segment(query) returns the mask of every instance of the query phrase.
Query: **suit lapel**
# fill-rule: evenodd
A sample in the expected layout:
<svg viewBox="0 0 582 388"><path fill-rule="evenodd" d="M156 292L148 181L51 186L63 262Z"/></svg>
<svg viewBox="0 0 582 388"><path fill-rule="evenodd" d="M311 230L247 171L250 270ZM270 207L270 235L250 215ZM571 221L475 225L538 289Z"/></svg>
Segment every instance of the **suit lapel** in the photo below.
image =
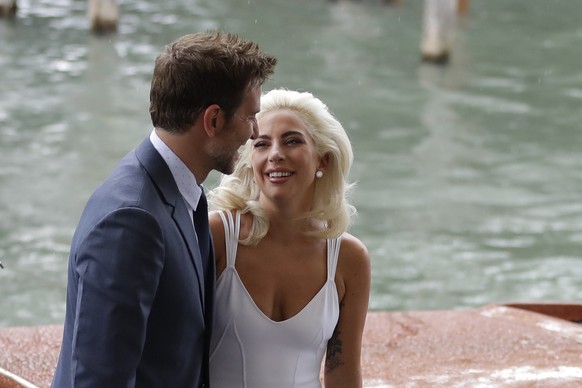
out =
<svg viewBox="0 0 582 388"><path fill-rule="evenodd" d="M141 143L136 150L136 156L148 173L155 184L159 189L163 200L172 207L172 217L178 228L188 248L198 280L199 293L203 309L205 304L205 283L203 267L200 252L197 245L193 226L193 222L189 215L185 202L179 191L171 173L166 163L153 146L148 138Z"/></svg>

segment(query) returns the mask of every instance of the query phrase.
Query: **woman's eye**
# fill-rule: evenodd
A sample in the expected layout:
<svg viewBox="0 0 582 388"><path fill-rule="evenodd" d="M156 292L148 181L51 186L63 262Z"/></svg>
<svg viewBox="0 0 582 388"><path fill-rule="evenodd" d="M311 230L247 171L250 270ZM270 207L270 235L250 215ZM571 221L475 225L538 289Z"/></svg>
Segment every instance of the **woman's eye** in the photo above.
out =
<svg viewBox="0 0 582 388"><path fill-rule="evenodd" d="M254 143L253 146L255 148L257 148L265 146L267 144L264 142L256 142L258 143Z"/></svg>
<svg viewBox="0 0 582 388"><path fill-rule="evenodd" d="M286 143L289 144L299 144L303 142L299 139L295 138L289 138Z"/></svg>

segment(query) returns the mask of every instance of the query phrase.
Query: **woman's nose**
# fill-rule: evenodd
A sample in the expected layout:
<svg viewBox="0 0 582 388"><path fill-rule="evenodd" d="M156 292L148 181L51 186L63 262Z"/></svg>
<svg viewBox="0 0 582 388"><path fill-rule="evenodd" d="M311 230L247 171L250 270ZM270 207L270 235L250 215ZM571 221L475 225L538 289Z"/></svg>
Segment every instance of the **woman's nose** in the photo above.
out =
<svg viewBox="0 0 582 388"><path fill-rule="evenodd" d="M278 162L284 159L284 156L280 149L277 145L273 145L271 149L271 151L269 155L269 161L274 162Z"/></svg>

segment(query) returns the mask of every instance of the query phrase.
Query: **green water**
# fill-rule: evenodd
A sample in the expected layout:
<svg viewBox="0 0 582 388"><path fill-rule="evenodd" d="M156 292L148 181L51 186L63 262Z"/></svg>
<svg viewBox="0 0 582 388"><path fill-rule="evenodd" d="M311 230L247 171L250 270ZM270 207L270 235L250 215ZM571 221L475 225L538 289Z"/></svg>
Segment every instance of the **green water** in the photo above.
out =
<svg viewBox="0 0 582 388"><path fill-rule="evenodd" d="M405 0L401 6L387 6L380 0L345 1L307 0L120 1L121 15L118 34L98 37L89 34L84 2L69 0L22 1L15 21L0 20L0 259L6 268L0 271L0 326L47 324L63 322L68 245L85 200L118 160L151 131L148 113L149 82L155 56L172 39L193 31L222 28L258 41L262 48L279 57L277 73L264 89L282 86L311 91L323 99L348 129L356 155L352 178L359 183L353 199L360 213L352 231L366 243L372 255L373 283L370 308L377 310L407 310L469 308L490 303L521 300L582 300L582 171L582 55L582 2L563 0L477 0L470 2L470 13L456 22L451 64L442 68L419 63L422 22L422 1ZM215 185L217 177L212 175L206 185Z"/></svg>

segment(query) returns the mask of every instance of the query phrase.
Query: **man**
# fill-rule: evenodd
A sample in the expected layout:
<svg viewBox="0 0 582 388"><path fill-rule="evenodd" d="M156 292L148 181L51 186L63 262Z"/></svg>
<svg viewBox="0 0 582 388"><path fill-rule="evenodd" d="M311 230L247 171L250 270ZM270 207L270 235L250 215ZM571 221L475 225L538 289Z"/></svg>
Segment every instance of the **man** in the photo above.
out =
<svg viewBox="0 0 582 388"><path fill-rule="evenodd" d="M213 310L214 265L212 242L209 236L206 200L200 185L213 169L229 175L238 156L238 148L257 133L255 115L259 110L262 83L274 72L276 58L261 52L256 44L231 34L217 32L186 35L168 46L156 60L150 92L150 112L154 129L148 138L126 156L89 199L72 241L69 262L66 314L62 347L52 387L208 387L208 351Z"/></svg>

